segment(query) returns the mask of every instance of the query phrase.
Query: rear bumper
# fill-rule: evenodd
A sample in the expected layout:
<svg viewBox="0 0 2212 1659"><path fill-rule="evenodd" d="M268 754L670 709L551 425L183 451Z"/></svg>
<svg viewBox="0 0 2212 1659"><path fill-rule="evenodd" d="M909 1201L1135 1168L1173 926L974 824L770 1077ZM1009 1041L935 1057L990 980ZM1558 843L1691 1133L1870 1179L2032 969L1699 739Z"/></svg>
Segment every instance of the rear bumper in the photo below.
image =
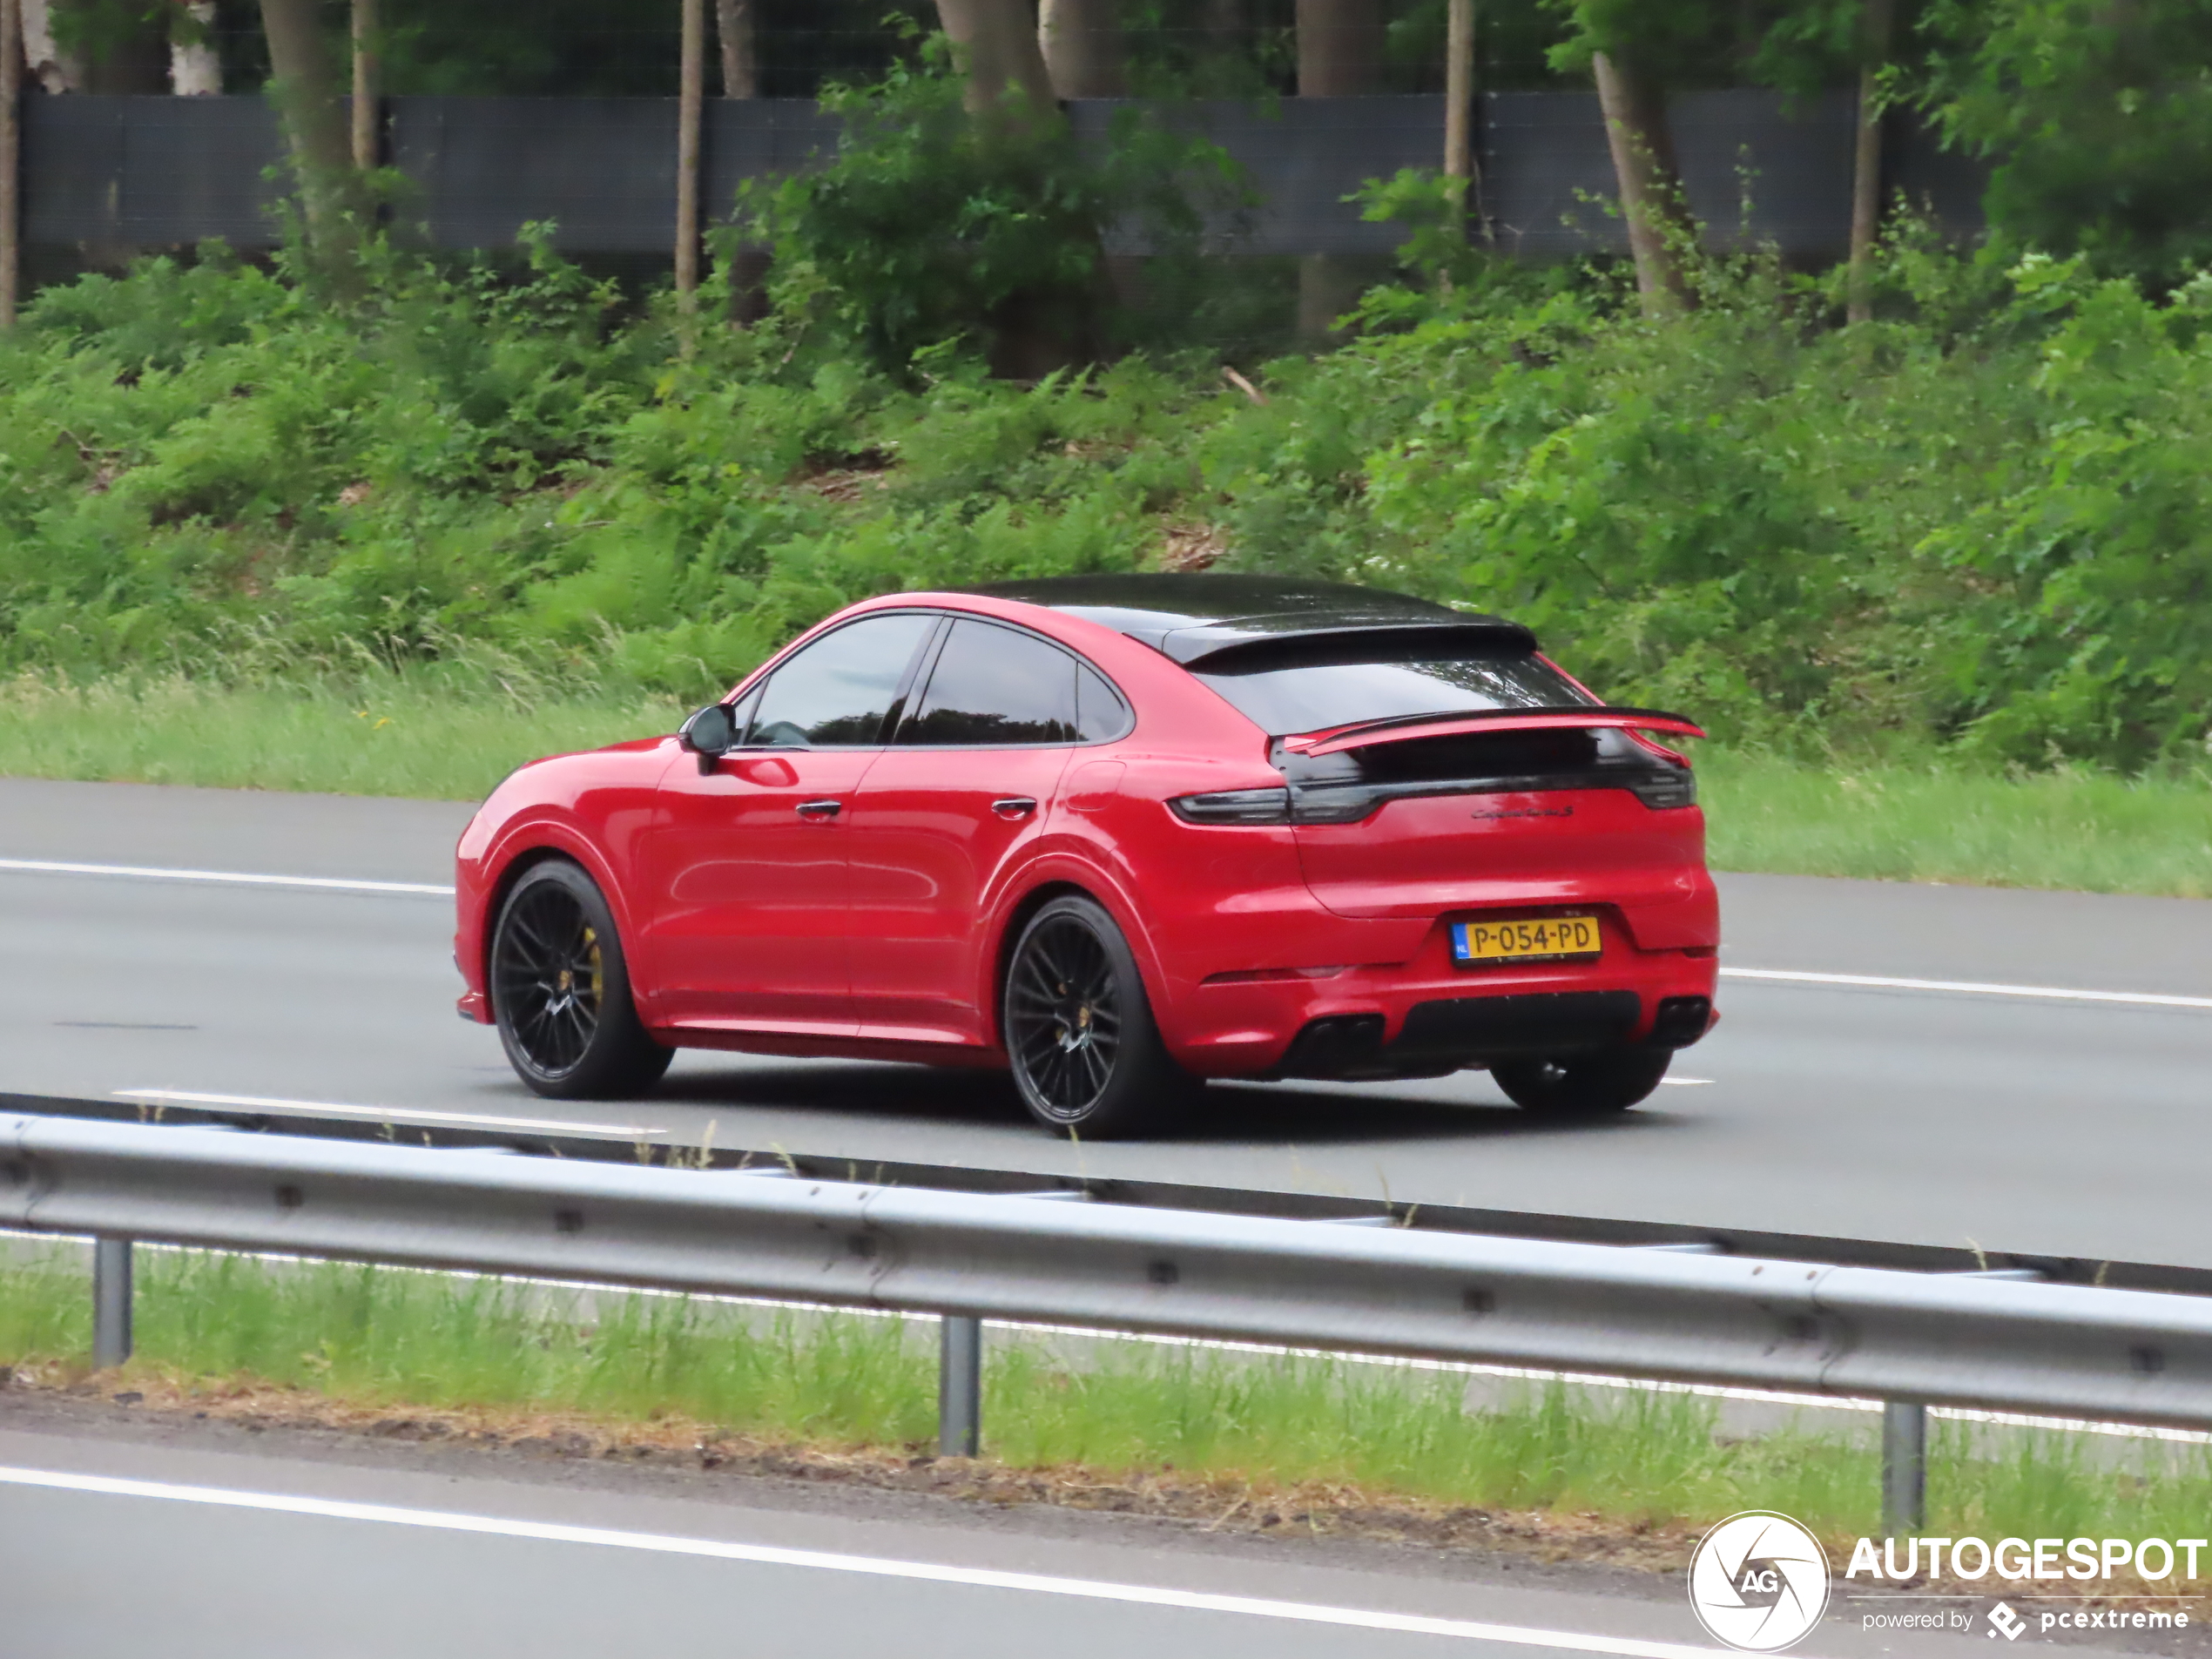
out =
<svg viewBox="0 0 2212 1659"><path fill-rule="evenodd" d="M1595 961L1534 963L1464 969L1453 965L1440 937L1433 937L1408 963L1352 968L1325 978L1239 979L1181 988L1162 1029L1178 1061L1199 1076L1363 1079L1435 1076L1515 1057L1567 1053L1628 1042L1681 1049L1700 1039L1712 1023L1717 962L1713 951L1640 950L1608 924L1605 954Z"/></svg>
<svg viewBox="0 0 2212 1659"><path fill-rule="evenodd" d="M1385 1042L1382 1015L1325 1016L1308 1023L1292 1041L1273 1076L1345 1080L1399 1078L1443 1074L1514 1058L1558 1055L1627 1043L1644 1021L1642 1000L1635 991L1614 990L1539 993L1437 1000L1414 1004L1396 1039ZM1662 998L1641 1041L1647 1047L1677 1049L1698 1041L1712 1022L1711 1001L1703 995Z"/></svg>

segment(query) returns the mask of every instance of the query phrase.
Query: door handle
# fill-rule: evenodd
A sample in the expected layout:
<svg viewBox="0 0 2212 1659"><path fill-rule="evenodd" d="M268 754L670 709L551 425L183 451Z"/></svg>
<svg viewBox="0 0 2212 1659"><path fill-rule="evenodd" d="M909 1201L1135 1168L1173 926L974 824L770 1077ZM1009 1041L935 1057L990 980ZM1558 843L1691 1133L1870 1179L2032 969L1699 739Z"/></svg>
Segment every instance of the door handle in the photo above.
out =
<svg viewBox="0 0 2212 1659"><path fill-rule="evenodd" d="M835 799L819 799L801 802L796 806L796 812L802 818L825 820L837 817L841 812L841 802Z"/></svg>
<svg viewBox="0 0 2212 1659"><path fill-rule="evenodd" d="M1026 816L1035 812L1038 803L1035 798L1021 797L1011 797L996 799L991 804L994 813L1002 817L1012 818Z"/></svg>

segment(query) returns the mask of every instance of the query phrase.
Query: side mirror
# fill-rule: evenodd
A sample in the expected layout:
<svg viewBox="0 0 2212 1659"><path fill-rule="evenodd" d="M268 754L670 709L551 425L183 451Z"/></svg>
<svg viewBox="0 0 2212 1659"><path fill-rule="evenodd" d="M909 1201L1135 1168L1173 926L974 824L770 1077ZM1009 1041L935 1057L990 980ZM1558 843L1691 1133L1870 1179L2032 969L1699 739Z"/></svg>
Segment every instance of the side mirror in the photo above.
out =
<svg viewBox="0 0 2212 1659"><path fill-rule="evenodd" d="M718 703L701 708L686 719L678 735L680 745L697 757L701 775L711 774L720 756L736 745L738 735L732 711L728 705Z"/></svg>

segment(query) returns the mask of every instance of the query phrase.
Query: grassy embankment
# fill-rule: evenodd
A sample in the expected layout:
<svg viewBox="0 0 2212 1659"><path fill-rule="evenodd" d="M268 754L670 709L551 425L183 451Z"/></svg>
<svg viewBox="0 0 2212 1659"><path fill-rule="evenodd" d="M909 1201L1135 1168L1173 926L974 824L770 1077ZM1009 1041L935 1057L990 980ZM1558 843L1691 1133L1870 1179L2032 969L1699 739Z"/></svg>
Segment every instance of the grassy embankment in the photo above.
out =
<svg viewBox="0 0 2212 1659"><path fill-rule="evenodd" d="M683 705L648 692L542 700L420 677L232 690L188 681L100 683L71 691L31 678L0 685L0 773L432 798L478 799L511 766L534 756L671 729ZM1709 748L1701 761L1716 865L1722 869L2212 898L2212 789L2202 775L2138 779L2088 771L2019 775L1943 764L1805 762L1744 749Z"/></svg>
<svg viewBox="0 0 2212 1659"><path fill-rule="evenodd" d="M137 1356L105 1390L140 1389L150 1399L360 1423L424 1413L451 1432L512 1440L583 1431L586 1441L690 1447L908 1458L933 1440L935 1363L930 1325L858 1316L801 1316L668 1298L576 1294L443 1275L329 1264L275 1268L248 1258L152 1251L141 1263ZM1380 1509L1413 1520L1476 1507L1611 1533L1691 1536L1715 1518L1746 1507L1774 1507L1844 1539L1875 1524L1878 1460L1861 1421L1827 1435L1798 1432L1735 1440L1716 1434L1714 1402L1685 1393L1628 1391L1609 1408L1539 1387L1497 1409L1467 1410L1460 1375L1306 1358L1264 1358L1141 1344L1112 1345L1077 1366L1041 1345L995 1342L985 1406L988 1462L1008 1471L1051 1472L1036 1494L1145 1490L1170 1509L1236 1502L1327 1525ZM1975 1427L1939 1422L1931 1476L1932 1530L1952 1535L2182 1535L2196 1533L2212 1495L2212 1456L2146 1445L2140 1467L2086 1455L2080 1435L2013 1438L1998 1456ZM57 1255L0 1268L0 1362L51 1385L78 1377L91 1336L82 1266Z"/></svg>
<svg viewBox="0 0 2212 1659"><path fill-rule="evenodd" d="M2044 260L2000 266L1917 244L1910 233L1885 253L1878 321L1835 328L1831 295L1757 261L1701 270L1703 308L1655 328L1606 272L1488 267L1451 287L1377 291L1363 333L1322 355L1254 363L1236 390L1216 354L1162 346L1080 375L994 381L955 341L900 357L828 300L792 290L762 324L683 343L669 308L588 280L541 247L503 272L380 255L346 298L278 267L160 260L42 292L0 349L0 772L468 797L528 755L660 727L828 611L872 593L1074 572L1214 569L1359 581L1516 616L1608 698L1692 712L1716 734L1707 779L1723 867L2212 895L2212 350L2200 284L2158 295Z"/></svg>

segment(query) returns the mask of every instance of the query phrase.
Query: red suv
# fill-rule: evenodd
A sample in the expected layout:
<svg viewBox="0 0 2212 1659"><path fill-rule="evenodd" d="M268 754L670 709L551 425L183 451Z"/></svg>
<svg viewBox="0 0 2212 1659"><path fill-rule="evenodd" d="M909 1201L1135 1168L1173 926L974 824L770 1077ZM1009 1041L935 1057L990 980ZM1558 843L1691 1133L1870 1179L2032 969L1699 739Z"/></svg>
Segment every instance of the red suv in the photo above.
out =
<svg viewBox="0 0 2212 1659"><path fill-rule="evenodd" d="M497 1026L515 1071L541 1095L590 1098L645 1089L681 1046L1009 1068L1028 1109L1049 1128L1103 1137L1158 1123L1208 1077L1394 1079L1483 1067L1521 1107L1556 1115L1612 1112L1639 1102L1712 1022L1718 917L1689 762L1645 733L1703 735L1681 716L1602 704L1509 622L1367 588L1232 575L1069 577L866 601L824 622L678 733L527 765L491 794L459 844L457 958L468 981L463 1015Z"/></svg>

